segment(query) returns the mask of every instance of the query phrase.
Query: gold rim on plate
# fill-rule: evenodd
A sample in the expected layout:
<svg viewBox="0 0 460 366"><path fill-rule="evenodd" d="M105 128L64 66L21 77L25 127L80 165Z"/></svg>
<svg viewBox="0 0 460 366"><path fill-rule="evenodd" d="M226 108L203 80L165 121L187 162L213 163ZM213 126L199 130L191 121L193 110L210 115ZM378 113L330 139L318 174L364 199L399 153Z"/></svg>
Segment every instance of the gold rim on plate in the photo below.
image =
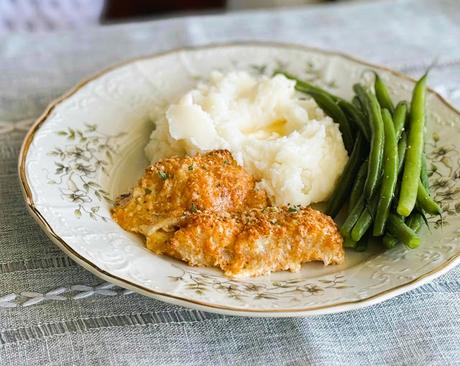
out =
<svg viewBox="0 0 460 366"><path fill-rule="evenodd" d="M137 57L110 66L83 80L63 95L50 103L43 114L36 120L26 135L19 154L18 169L22 192L28 208L32 215L52 241L72 259L83 267L104 280L153 298L168 302L185 306L191 305L197 309L231 315L256 316L269 316L275 314L279 316L304 316L334 313L356 309L376 304L420 286L441 275L460 263L460 252L447 259L444 263L429 272L403 284L362 299L326 305L295 309L259 309L241 308L212 304L166 293L159 292L134 283L114 275L102 269L79 254L58 235L54 231L35 205L26 175L25 167L28 151L36 133L57 105L69 98L87 84L111 71L120 67L140 60L151 59L179 52L228 47L246 46L257 47L273 47L295 49L319 53L330 56L338 56L344 59L367 66L374 69L379 69L415 83L416 80L400 72L392 70L382 66L372 64L341 52L329 51L300 45L271 42L233 42L235 43L211 44L203 46L178 48L159 53ZM441 101L444 105L460 116L460 111L455 108L444 98L432 89L428 88L429 92Z"/></svg>

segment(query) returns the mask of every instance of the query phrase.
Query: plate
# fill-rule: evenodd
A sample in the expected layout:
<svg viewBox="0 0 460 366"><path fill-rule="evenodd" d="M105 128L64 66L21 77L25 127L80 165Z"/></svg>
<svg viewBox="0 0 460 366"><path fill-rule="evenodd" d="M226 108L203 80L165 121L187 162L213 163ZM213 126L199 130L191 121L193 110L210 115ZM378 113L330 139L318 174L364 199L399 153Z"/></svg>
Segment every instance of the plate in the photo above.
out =
<svg viewBox="0 0 460 366"><path fill-rule="evenodd" d="M395 99L409 99L415 81L399 73L363 62L342 54L292 45L259 43L240 43L174 50L137 59L107 69L81 83L49 106L27 135L20 154L19 167L20 178L26 202L32 214L51 239L77 263L105 280L157 299L202 310L234 315L257 316L306 316L345 311L377 303L419 286L447 271L460 261L460 130L460 113L432 90L427 95L428 110L427 147L433 193L444 208L443 218L430 218L432 230L423 232L421 246L414 251L401 246L385 252L376 244L364 253L347 251L344 265L325 267L319 263L306 263L298 273L283 272L255 279L235 280L224 277L217 269L195 268L166 257L154 255L144 248L142 239L121 229L110 217L111 201L119 194L128 190L142 174L147 163L142 151L153 127L151 117L159 106L169 103L208 76L211 70L247 70L252 73L271 75L274 69L282 68L346 98L351 98L353 82L372 83L371 69L378 70Z"/></svg>

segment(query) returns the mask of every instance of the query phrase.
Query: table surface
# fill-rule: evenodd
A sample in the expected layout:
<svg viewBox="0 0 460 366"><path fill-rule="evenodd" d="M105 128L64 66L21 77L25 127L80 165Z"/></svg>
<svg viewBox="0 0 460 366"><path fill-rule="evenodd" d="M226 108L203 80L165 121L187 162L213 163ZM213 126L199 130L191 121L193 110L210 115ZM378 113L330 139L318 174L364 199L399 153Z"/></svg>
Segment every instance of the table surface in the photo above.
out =
<svg viewBox="0 0 460 366"><path fill-rule="evenodd" d="M36 35L16 34L0 39L0 364L60 365L243 364L259 365L276 364L342 365L346 364L435 365L460 365L460 269L456 268L429 284L381 304L364 309L345 313L300 319L240 318L195 311L149 299L103 282L74 263L53 245L26 211L18 183L16 167L20 145L26 131L48 103L82 78L108 65L136 56L184 46L241 40L264 40L296 43L341 51L418 76L436 59L429 84L460 107L460 5L457 0L400 0L298 8L279 11L271 10L174 19L123 25L90 28L83 31Z"/></svg>

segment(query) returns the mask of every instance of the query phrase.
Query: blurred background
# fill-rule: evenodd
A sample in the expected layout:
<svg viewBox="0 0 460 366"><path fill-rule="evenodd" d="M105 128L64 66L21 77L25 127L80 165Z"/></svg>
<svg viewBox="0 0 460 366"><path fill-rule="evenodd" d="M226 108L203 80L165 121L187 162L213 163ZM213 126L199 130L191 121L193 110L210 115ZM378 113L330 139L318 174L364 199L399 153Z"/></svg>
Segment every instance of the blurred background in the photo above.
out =
<svg viewBox="0 0 460 366"><path fill-rule="evenodd" d="M258 9L280 7L305 6L316 6L327 3L366 1L379 1L377 0L170 0L166 1L146 0L0 0L0 35L12 32L44 32L87 27L93 25L135 21L187 15L225 12L249 9Z"/></svg>

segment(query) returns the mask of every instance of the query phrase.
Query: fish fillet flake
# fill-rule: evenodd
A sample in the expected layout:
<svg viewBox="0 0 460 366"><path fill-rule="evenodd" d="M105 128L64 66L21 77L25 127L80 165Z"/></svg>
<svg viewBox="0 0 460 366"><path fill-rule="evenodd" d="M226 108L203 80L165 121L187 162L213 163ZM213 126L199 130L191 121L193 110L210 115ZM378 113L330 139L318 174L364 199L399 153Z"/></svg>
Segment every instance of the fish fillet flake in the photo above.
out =
<svg viewBox="0 0 460 366"><path fill-rule="evenodd" d="M178 230L171 234L166 242L157 242L155 238L147 237L147 247L158 254L165 254L184 261L194 266L213 266L222 269L227 276L243 277L264 275L276 271L289 270L294 272L300 270L302 263L313 261L322 261L326 264L341 264L344 259L343 240L333 220L325 214L311 208L305 208L294 211L287 207L269 207L264 209L252 209L238 215L219 215L215 213L202 213L190 215L181 222Z"/></svg>
<svg viewBox="0 0 460 366"><path fill-rule="evenodd" d="M322 261L326 264L341 264L344 259L343 240L334 221L328 216L311 208L271 207L265 191L256 188L256 180L237 164L228 150L219 150L192 157L176 157L161 161L147 168L144 175L130 193L119 198L112 210L113 219L126 230L143 234L146 238L146 247L157 254L165 254L184 261L193 266L213 266L222 269L227 276L256 276L283 270L298 271L303 263L311 261Z"/></svg>

